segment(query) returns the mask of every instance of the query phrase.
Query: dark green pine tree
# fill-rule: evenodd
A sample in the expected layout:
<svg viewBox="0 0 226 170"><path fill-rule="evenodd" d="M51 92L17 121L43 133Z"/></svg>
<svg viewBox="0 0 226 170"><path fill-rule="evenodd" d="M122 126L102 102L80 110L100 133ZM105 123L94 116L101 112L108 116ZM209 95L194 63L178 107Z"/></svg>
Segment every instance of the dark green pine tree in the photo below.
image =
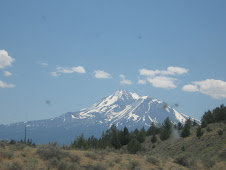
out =
<svg viewBox="0 0 226 170"><path fill-rule="evenodd" d="M127 128L125 127L124 126L124 130L120 132L120 137L119 137L121 145L127 145L129 143L130 139L130 134Z"/></svg>
<svg viewBox="0 0 226 170"><path fill-rule="evenodd" d="M151 142L153 143L157 142L157 136L156 138L155 133L151 138Z"/></svg>
<svg viewBox="0 0 226 170"><path fill-rule="evenodd" d="M115 149L119 149L121 146L119 139L119 134L118 136L119 133L116 126L114 125L112 125L110 130L111 132L110 131L111 137L111 144Z"/></svg>
<svg viewBox="0 0 226 170"><path fill-rule="evenodd" d="M160 139L164 141L165 140L166 140L170 137L172 130L171 131L172 124L168 116L165 120L160 133Z"/></svg>
<svg viewBox="0 0 226 170"><path fill-rule="evenodd" d="M183 128L181 133L181 137L185 138L186 137L190 136L191 120L189 119L188 119L185 124Z"/></svg>
<svg viewBox="0 0 226 170"><path fill-rule="evenodd" d="M146 132L144 128L144 126L140 131L137 137L137 140L141 143L143 143L145 140L146 135L145 137Z"/></svg>
<svg viewBox="0 0 226 170"><path fill-rule="evenodd" d="M111 141L112 146L116 149L119 149L121 146L117 132L113 133Z"/></svg>
<svg viewBox="0 0 226 170"><path fill-rule="evenodd" d="M84 135L82 132L81 136L76 137L76 139L72 145L72 147L82 149L86 148L86 142L84 136Z"/></svg>
<svg viewBox="0 0 226 170"><path fill-rule="evenodd" d="M154 123L152 122L151 126L150 127L147 131L147 136L150 136L156 134L156 127Z"/></svg>
<svg viewBox="0 0 226 170"><path fill-rule="evenodd" d="M200 140L200 138L203 134L204 132L202 130L201 126L200 126L197 128L196 135Z"/></svg>
<svg viewBox="0 0 226 170"><path fill-rule="evenodd" d="M178 130L181 130L183 127L182 123L180 121L177 125Z"/></svg>

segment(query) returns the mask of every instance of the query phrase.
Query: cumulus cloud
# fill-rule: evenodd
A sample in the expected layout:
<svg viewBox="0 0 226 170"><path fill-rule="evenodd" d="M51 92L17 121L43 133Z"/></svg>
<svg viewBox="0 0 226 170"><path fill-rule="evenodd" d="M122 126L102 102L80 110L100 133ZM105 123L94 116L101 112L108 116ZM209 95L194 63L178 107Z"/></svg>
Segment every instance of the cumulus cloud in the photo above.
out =
<svg viewBox="0 0 226 170"><path fill-rule="evenodd" d="M200 81L196 81L189 85L186 85L181 89L185 91L192 92L194 92L197 91L201 93L213 97L211 98L220 99L226 98L226 82L221 80L209 79L205 79L207 80ZM193 88L193 91L192 90L188 91L189 87L190 87L191 90ZM197 89L194 88L196 85Z"/></svg>
<svg viewBox="0 0 226 170"><path fill-rule="evenodd" d="M131 85L132 83L132 81L131 80L127 80L124 75L119 75L119 76L122 80L121 79L120 84L127 85Z"/></svg>
<svg viewBox="0 0 226 170"><path fill-rule="evenodd" d="M196 86L198 85L187 84L189 85L184 85L182 88L183 91L194 92L199 91L198 87Z"/></svg>
<svg viewBox="0 0 226 170"><path fill-rule="evenodd" d="M100 79L109 79L113 77L108 73L102 70L95 70L94 73L95 74L94 77Z"/></svg>
<svg viewBox="0 0 226 170"><path fill-rule="evenodd" d="M4 82L0 80L0 88L14 88L15 86L15 85Z"/></svg>
<svg viewBox="0 0 226 170"><path fill-rule="evenodd" d="M76 72L82 74L86 73L86 72L84 68L85 67L80 66L76 67L68 68L57 66L59 67L57 67L55 72L51 72L51 75L56 77L61 75L62 73L65 74L70 74Z"/></svg>
<svg viewBox="0 0 226 170"><path fill-rule="evenodd" d="M4 71L4 75L7 76L12 76L12 73L8 71Z"/></svg>
<svg viewBox="0 0 226 170"><path fill-rule="evenodd" d="M181 75L187 73L188 73L189 70L184 68L179 67L175 67L172 66L168 67L166 71L161 71L164 73L162 74L169 75Z"/></svg>
<svg viewBox="0 0 226 170"><path fill-rule="evenodd" d="M176 86L174 82L176 82L174 81L178 79L162 76L156 76L158 77L150 78L151 77L147 78L147 81L151 83L154 87L161 88L172 89L176 88Z"/></svg>
<svg viewBox="0 0 226 170"><path fill-rule="evenodd" d="M4 50L0 50L0 69L2 69L6 67L13 65L12 64L15 60L15 59L8 55L8 52Z"/></svg>
<svg viewBox="0 0 226 170"><path fill-rule="evenodd" d="M137 84L146 84L146 80L138 80Z"/></svg>
<svg viewBox="0 0 226 170"><path fill-rule="evenodd" d="M139 69L140 75L147 76L155 76L156 74L160 74L160 71L158 70L151 70L145 69L141 69L140 70Z"/></svg>
<svg viewBox="0 0 226 170"><path fill-rule="evenodd" d="M144 69L144 68L139 70L140 74L140 75L152 77L158 75L181 75L186 73L190 70L180 67L175 67L171 66L166 69L168 70L152 70Z"/></svg>

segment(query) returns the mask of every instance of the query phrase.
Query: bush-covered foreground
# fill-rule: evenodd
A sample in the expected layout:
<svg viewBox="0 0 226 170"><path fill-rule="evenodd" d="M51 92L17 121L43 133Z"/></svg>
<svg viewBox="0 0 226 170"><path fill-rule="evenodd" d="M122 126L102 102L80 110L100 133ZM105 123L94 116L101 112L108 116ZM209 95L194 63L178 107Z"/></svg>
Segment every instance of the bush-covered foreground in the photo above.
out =
<svg viewBox="0 0 226 170"><path fill-rule="evenodd" d="M0 141L0 170L21 170L25 169L40 170L54 169L71 170L78 169L91 170L98 169L96 170L109 169L155 169L224 169L226 162L226 124L222 123L215 123L213 124L209 124L208 127L202 129L204 133L201 137L197 137L196 134L198 126L192 127L190 136L186 138L181 137L177 140L168 139L163 141L160 139L160 135L156 135L158 141L154 143L151 142L151 136L147 137L144 142L140 144L143 149L134 154L130 154L126 146L119 149L111 148L108 147L104 149L75 149L64 146L60 146L56 143L53 143L36 146L31 146L19 143L10 144L10 142L4 141ZM219 135L219 130L222 130L223 134Z"/></svg>

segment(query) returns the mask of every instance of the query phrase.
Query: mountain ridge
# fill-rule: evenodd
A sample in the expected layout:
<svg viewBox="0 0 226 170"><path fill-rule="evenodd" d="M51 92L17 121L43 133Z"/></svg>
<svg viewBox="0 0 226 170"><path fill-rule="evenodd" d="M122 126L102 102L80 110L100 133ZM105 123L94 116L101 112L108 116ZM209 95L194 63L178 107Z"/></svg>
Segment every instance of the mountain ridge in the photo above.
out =
<svg viewBox="0 0 226 170"><path fill-rule="evenodd" d="M130 130L134 130L136 128L142 128L143 126L147 128L153 123L162 123L168 116L172 122L177 123L179 122L184 123L189 117L189 116L179 113L164 102L160 101L149 96L140 96L136 93L128 92L124 90L118 90L113 94L109 96L104 98L98 102L89 107L80 110L76 112L68 112L60 116L49 119L30 121L16 123L5 126L1 125L0 132L0 139L8 139L13 138L18 140L23 139L24 135L24 127L27 126L28 137L32 138L34 142L41 143L47 143L51 141L57 141L62 144L64 143L68 144L73 140L75 136L84 133L87 137L93 135L100 138L102 132L108 129L111 125L115 124L118 129L126 127ZM196 119L190 118L194 121Z"/></svg>

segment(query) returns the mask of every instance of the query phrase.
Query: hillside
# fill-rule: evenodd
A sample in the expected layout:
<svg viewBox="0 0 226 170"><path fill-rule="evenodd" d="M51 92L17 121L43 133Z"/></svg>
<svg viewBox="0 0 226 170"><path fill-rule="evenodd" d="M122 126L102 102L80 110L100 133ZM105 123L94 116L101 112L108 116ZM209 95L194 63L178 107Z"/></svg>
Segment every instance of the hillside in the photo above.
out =
<svg viewBox="0 0 226 170"><path fill-rule="evenodd" d="M162 142L157 134L157 141L153 146L148 136L142 145L144 149L136 154L128 154L126 147L123 147L119 150L108 148L101 150L96 150L92 149L88 150L78 150L70 149L67 147L60 147L56 144L42 145L35 147L28 146L20 143L14 144L10 144L7 142L2 141L0 144L0 170L13 169L34 169L81 169L148 169L223 169L226 165L226 123L215 123L203 128L204 133L199 140L196 136L197 125L191 128L191 136L184 138L171 138ZM219 131L224 132L219 135Z"/></svg>

